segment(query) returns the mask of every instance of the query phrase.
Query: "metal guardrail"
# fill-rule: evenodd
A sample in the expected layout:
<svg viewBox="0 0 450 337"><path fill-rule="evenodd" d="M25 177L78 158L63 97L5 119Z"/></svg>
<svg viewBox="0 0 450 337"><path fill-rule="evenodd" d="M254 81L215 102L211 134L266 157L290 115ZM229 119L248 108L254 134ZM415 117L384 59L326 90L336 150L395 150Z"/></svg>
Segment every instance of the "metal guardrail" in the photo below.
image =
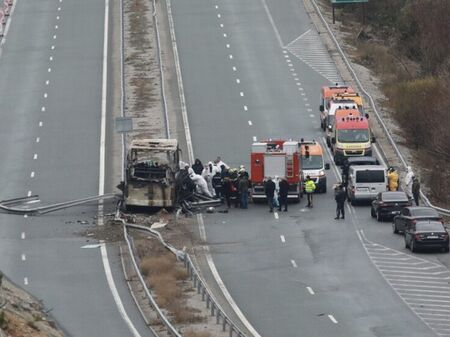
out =
<svg viewBox="0 0 450 337"><path fill-rule="evenodd" d="M198 294L201 294L202 300L206 303L206 307L210 309L211 315L216 317L216 324L221 324L223 332L228 328L230 337L235 336L242 337L246 336L232 320L227 316L225 312L218 303L207 286L205 281L201 278L189 254L183 251L178 250L171 245L166 243L159 232L144 226L128 223L120 217L119 210L116 213L116 220L121 221L124 226L124 236L127 243L135 270L150 302L150 304L156 311L159 317L170 333L176 336L181 336L167 318L158 306L146 284L140 271L134 251L132 241L128 233L128 228L144 231L148 232L176 256L178 260L183 262L188 274L194 285Z"/></svg>
<svg viewBox="0 0 450 337"><path fill-rule="evenodd" d="M169 140L171 137L170 131L170 127L168 113L167 103L165 91L165 80L162 62L161 48L157 14L156 5L156 0L153 0L153 11L152 15L154 19L154 25L156 34L157 44L158 58L160 70L161 92L161 96L163 101L163 105L164 115L166 127L166 135Z"/></svg>
<svg viewBox="0 0 450 337"><path fill-rule="evenodd" d="M406 169L408 165L400 150L391 135L376 106L375 102L373 98L370 94L364 87L361 82L356 72L351 65L347 57L338 42L329 25L323 16L315 0L311 0L315 8L317 13L326 27L332 39L335 44L338 51L352 75L359 88L369 101L371 106L374 111L378 121L382 127L383 131L404 167ZM439 213L450 216L450 210L433 205L425 194L421 190L421 196L427 205L437 210Z"/></svg>

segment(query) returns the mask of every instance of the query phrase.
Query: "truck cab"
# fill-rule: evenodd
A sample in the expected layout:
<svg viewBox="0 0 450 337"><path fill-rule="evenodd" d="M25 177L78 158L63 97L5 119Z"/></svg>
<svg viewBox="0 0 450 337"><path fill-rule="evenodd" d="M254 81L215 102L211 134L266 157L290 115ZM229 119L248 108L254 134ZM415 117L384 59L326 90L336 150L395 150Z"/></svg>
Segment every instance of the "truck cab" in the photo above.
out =
<svg viewBox="0 0 450 337"><path fill-rule="evenodd" d="M349 114L346 116L342 116L336 115L336 120L334 128L333 136L331 139L331 146L334 157L334 161L338 165L342 164L347 157L356 156L372 156L372 148L371 143L375 141L371 136L368 120L365 116L359 116L359 112L356 114Z"/></svg>
<svg viewBox="0 0 450 337"><path fill-rule="evenodd" d="M316 191L326 193L327 189L327 183L326 170L330 168L329 164L324 164L323 150L322 146L318 143L314 141L304 141L299 143L300 149L300 159L302 179L304 182L306 176L310 176L316 185Z"/></svg>
<svg viewBox="0 0 450 337"><path fill-rule="evenodd" d="M300 162L298 152L298 142L289 140L269 140L267 141L256 142L252 144L251 161L252 196L254 200L260 200L266 198L264 189L264 185L266 178L285 177L289 184L288 199L293 199L298 202L303 194L303 186L300 171Z"/></svg>

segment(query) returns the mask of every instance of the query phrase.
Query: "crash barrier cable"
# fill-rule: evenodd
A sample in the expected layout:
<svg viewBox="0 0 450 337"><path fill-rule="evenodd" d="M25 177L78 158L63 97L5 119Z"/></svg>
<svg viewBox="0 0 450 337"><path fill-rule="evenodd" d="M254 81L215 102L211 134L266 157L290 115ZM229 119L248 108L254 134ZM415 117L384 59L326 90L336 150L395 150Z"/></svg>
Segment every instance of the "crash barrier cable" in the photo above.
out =
<svg viewBox="0 0 450 337"><path fill-rule="evenodd" d="M408 165L401 152L391 135L376 106L375 102L373 98L370 94L364 87L361 82L356 72L350 63L347 57L339 44L336 38L329 25L322 14L319 7L316 2L316 0L311 0L315 8L317 13L326 27L331 37L347 67L351 73L358 86L365 96L369 99L371 107L372 107L385 135L394 149L398 157L402 163L405 169L406 169ZM420 191L421 196L427 205L435 209L440 213L450 216L450 210L433 205L424 193Z"/></svg>
<svg viewBox="0 0 450 337"><path fill-rule="evenodd" d="M71 207L80 205L93 201L95 201L115 198L117 194L111 193L102 195L89 197L60 203L53 204L37 207L32 208L14 207L14 205L27 203L34 202L39 202L39 197L36 195L26 197L11 199L0 201L0 209L8 213L17 214L25 214L40 215Z"/></svg>
<svg viewBox="0 0 450 337"><path fill-rule="evenodd" d="M206 302L206 307L210 309L211 315L216 317L216 324L222 324L222 331L226 331L227 325L229 329L229 336L245 337L246 336L240 329L226 314L212 294L212 293L206 285L206 282L201 278L199 273L196 269L194 264L189 254L183 251L178 250L171 245L166 243L159 232L144 226L127 223L124 219L120 218L120 214L118 210L116 216L116 220L121 221L124 226L124 236L127 243L130 254L135 270L150 301L151 306L156 310L158 315L161 319L168 330L173 333L178 333L173 326L164 315L157 305L148 288L144 280L136 261L139 258L135 256L135 251L133 248L132 239L128 233L128 228L149 232L154 237L166 248L172 252L176 256L178 260L183 262L188 274L196 289L198 294L201 294L202 300Z"/></svg>

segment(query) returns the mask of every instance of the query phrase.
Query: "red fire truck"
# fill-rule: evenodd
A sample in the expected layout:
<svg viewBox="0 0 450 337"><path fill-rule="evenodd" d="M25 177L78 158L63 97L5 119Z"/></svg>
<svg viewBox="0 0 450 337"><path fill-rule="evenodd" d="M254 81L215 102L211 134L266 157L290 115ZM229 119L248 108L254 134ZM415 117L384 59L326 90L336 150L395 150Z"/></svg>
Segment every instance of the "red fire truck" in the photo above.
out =
<svg viewBox="0 0 450 337"><path fill-rule="evenodd" d="M270 140L257 142L252 144L251 161L251 172L252 190L253 200L266 199L264 188L264 182L267 177L275 178L276 176L281 177L286 177L289 185L288 199L294 199L299 202L303 194L303 185L300 170L301 172L299 157L299 142L291 140Z"/></svg>

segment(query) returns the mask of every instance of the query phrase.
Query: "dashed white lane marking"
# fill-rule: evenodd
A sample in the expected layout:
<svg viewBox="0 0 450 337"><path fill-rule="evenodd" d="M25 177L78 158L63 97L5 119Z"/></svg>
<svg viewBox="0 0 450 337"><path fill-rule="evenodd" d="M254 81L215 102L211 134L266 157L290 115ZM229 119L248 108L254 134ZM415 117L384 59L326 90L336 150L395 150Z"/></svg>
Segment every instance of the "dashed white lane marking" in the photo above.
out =
<svg viewBox="0 0 450 337"><path fill-rule="evenodd" d="M308 115L312 118L314 118L316 116L313 114Z"/></svg>
<svg viewBox="0 0 450 337"><path fill-rule="evenodd" d="M251 120L248 121L249 126L252 126L253 125Z"/></svg>
<svg viewBox="0 0 450 337"><path fill-rule="evenodd" d="M238 79L240 78L236 79L236 83L240 84L238 83L240 83L240 79Z"/></svg>
<svg viewBox="0 0 450 337"><path fill-rule="evenodd" d="M308 101L308 98L304 97L306 98L303 98L303 101Z"/></svg>
<svg viewBox="0 0 450 337"><path fill-rule="evenodd" d="M229 59L233 59L233 55L231 53L229 56Z"/></svg>
<svg viewBox="0 0 450 337"><path fill-rule="evenodd" d="M220 27L223 28L224 28L224 24L220 23Z"/></svg>
<svg viewBox="0 0 450 337"><path fill-rule="evenodd" d="M310 287L309 286L307 287L306 288L311 295L314 295L315 294L314 290Z"/></svg>
<svg viewBox="0 0 450 337"><path fill-rule="evenodd" d="M215 8L218 9L220 7L217 5L215 5Z"/></svg>
<svg viewBox="0 0 450 337"><path fill-rule="evenodd" d="M54 44L53 46L52 44L51 49L54 50L55 48Z"/></svg>
<svg viewBox="0 0 450 337"><path fill-rule="evenodd" d="M243 105L245 106L243 107L245 111L248 111L248 109L247 105Z"/></svg>
<svg viewBox="0 0 450 337"><path fill-rule="evenodd" d="M311 105L309 103L305 103L305 107L306 105L307 107Z"/></svg>
<svg viewBox="0 0 450 337"><path fill-rule="evenodd" d="M284 235L280 235L281 242L285 243L286 241Z"/></svg>
<svg viewBox="0 0 450 337"><path fill-rule="evenodd" d="M58 20L61 18L58 16L55 18Z"/></svg>
<svg viewBox="0 0 450 337"><path fill-rule="evenodd" d="M293 64L292 63L288 63L289 68L290 67L293 67Z"/></svg>
<svg viewBox="0 0 450 337"><path fill-rule="evenodd" d="M45 106L41 107L41 112L45 112L46 110Z"/></svg>
<svg viewBox="0 0 450 337"><path fill-rule="evenodd" d="M224 32L223 37L225 37L226 39L227 35L226 32L225 34Z"/></svg>
<svg viewBox="0 0 450 337"><path fill-rule="evenodd" d="M24 279L24 285L28 285L29 283L28 279L26 276Z"/></svg>
<svg viewBox="0 0 450 337"><path fill-rule="evenodd" d="M61 7L58 7L57 10L60 11L61 11Z"/></svg>
<svg viewBox="0 0 450 337"><path fill-rule="evenodd" d="M299 81L300 79L297 77L294 78L295 81Z"/></svg>
<svg viewBox="0 0 450 337"><path fill-rule="evenodd" d="M44 93L44 98L47 98L48 96L48 94L46 93Z"/></svg>
<svg viewBox="0 0 450 337"><path fill-rule="evenodd" d="M53 61L53 56L50 56L49 59L51 61Z"/></svg>
<svg viewBox="0 0 450 337"><path fill-rule="evenodd" d="M27 192L29 193L27 195L29 198L32 194L32 191L31 190Z"/></svg>
<svg viewBox="0 0 450 337"><path fill-rule="evenodd" d="M37 137L36 139L36 143L39 143L40 141L40 137Z"/></svg>
<svg viewBox="0 0 450 337"><path fill-rule="evenodd" d="M46 80L45 84L48 85L49 85L50 81L48 80Z"/></svg>
<svg viewBox="0 0 450 337"><path fill-rule="evenodd" d="M226 48L230 48L230 44L226 44Z"/></svg>
<svg viewBox="0 0 450 337"><path fill-rule="evenodd" d="M53 39L56 39L57 36L55 35L53 35Z"/></svg>
<svg viewBox="0 0 450 337"><path fill-rule="evenodd" d="M289 53L285 50L283 50L281 51L285 54Z"/></svg>
<svg viewBox="0 0 450 337"><path fill-rule="evenodd" d="M276 220L277 219L278 221L279 217L279 214L276 212L274 212L274 216Z"/></svg>
<svg viewBox="0 0 450 337"><path fill-rule="evenodd" d="M297 268L298 267L295 261L296 260L291 260L291 263L294 268Z"/></svg>
<svg viewBox="0 0 450 337"><path fill-rule="evenodd" d="M329 319L335 324L339 323L338 322L334 317L333 315L328 315Z"/></svg>
<svg viewBox="0 0 450 337"><path fill-rule="evenodd" d="M42 127L43 126L43 122L41 120L39 123L39 127Z"/></svg>
<svg viewBox="0 0 450 337"><path fill-rule="evenodd" d="M298 74L297 73L293 73L292 76L297 76Z"/></svg>
<svg viewBox="0 0 450 337"><path fill-rule="evenodd" d="M240 94L241 97L244 97L244 92L241 91Z"/></svg>
<svg viewBox="0 0 450 337"><path fill-rule="evenodd" d="M217 14L217 17L220 18L221 18L221 14Z"/></svg>
<svg viewBox="0 0 450 337"><path fill-rule="evenodd" d="M253 141L256 142L257 141L257 137L255 136L253 136Z"/></svg>
<svg viewBox="0 0 450 337"><path fill-rule="evenodd" d="M234 65L232 68L235 73L237 70L237 69Z"/></svg>
<svg viewBox="0 0 450 337"><path fill-rule="evenodd" d="M35 173L33 170L30 175L30 178L34 178L35 177Z"/></svg>
<svg viewBox="0 0 450 337"><path fill-rule="evenodd" d="M48 72L50 73L51 72L51 68L48 68Z"/></svg>
<svg viewBox="0 0 450 337"><path fill-rule="evenodd" d="M24 218L28 218L28 215L26 214L24 214Z"/></svg>
<svg viewBox="0 0 450 337"><path fill-rule="evenodd" d="M26 261L26 255L24 254L21 255L21 260L24 261Z"/></svg>
<svg viewBox="0 0 450 337"><path fill-rule="evenodd" d="M38 155L36 152L33 156L33 160L37 160L38 156Z"/></svg>
<svg viewBox="0 0 450 337"><path fill-rule="evenodd" d="M58 29L59 28L58 25L55 25L55 29Z"/></svg>
<svg viewBox="0 0 450 337"><path fill-rule="evenodd" d="M21 235L21 239L24 240L26 239L26 235L25 232L22 232Z"/></svg>

